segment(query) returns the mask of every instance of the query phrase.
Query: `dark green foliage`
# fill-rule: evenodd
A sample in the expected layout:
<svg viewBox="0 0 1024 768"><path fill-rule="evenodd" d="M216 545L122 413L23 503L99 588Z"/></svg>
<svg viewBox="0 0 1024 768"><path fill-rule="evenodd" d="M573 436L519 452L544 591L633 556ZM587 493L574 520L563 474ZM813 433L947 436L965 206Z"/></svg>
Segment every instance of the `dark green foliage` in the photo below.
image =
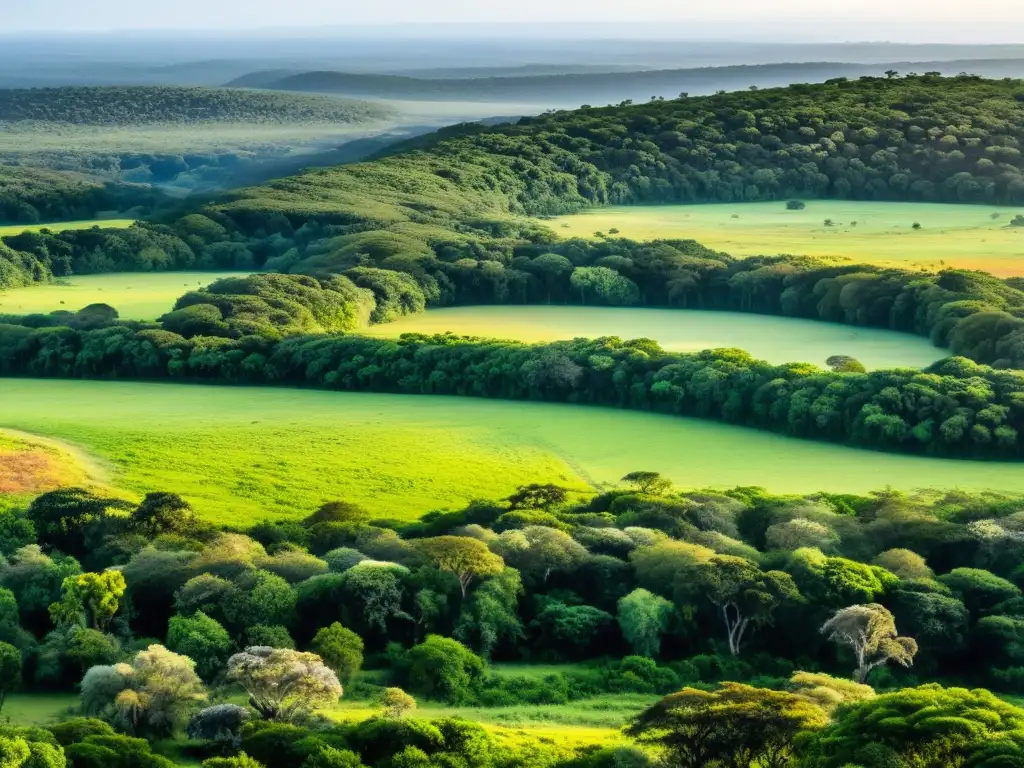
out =
<svg viewBox="0 0 1024 768"><path fill-rule="evenodd" d="M471 700L473 688L483 675L484 665L481 659L457 641L431 634L424 642L413 647L403 655L396 671L397 683L409 691L432 699L456 703L462 703Z"/></svg>
<svg viewBox="0 0 1024 768"><path fill-rule="evenodd" d="M0 165L0 223L34 224L43 222L92 219L102 212L134 210L144 212L156 207L162 196L154 190L135 184L103 182L82 174L28 167L20 165ZM0 287L5 284L0 278Z"/></svg>

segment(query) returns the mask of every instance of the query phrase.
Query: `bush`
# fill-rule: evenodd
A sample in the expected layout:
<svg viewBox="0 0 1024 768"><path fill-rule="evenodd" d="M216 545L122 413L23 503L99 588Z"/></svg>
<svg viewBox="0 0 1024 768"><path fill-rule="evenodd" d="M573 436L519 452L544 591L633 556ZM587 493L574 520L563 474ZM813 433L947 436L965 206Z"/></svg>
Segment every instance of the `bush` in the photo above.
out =
<svg viewBox="0 0 1024 768"><path fill-rule="evenodd" d="M806 203L800 200L793 199L786 202L786 210L804 210L806 207Z"/></svg>
<svg viewBox="0 0 1024 768"><path fill-rule="evenodd" d="M457 704L471 702L477 685L483 677L484 663L482 659L456 640L431 634L425 641L407 651L401 661L397 673L404 687L427 698Z"/></svg>

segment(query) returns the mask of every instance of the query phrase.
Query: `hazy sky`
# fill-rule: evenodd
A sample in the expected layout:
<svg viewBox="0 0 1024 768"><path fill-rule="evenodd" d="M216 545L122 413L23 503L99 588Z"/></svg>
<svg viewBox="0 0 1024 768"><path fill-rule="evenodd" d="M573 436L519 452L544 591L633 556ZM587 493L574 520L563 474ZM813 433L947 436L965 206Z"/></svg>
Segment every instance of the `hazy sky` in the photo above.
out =
<svg viewBox="0 0 1024 768"><path fill-rule="evenodd" d="M694 36L828 40L891 40L918 42L1020 42L1022 29L1017 17L1018 0L993 0L977 5L946 0L860 0L856 3L831 3L811 0L169 0L2 0L1 32L34 31L105 31L123 29L193 29L220 30L335 25L440 22L678 22Z"/></svg>

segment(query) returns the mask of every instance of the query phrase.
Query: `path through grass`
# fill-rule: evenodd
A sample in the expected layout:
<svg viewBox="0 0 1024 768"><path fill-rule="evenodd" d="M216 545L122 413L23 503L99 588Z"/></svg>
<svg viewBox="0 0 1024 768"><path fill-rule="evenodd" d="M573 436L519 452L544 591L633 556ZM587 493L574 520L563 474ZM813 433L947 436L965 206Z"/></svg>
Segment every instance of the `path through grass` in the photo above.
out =
<svg viewBox="0 0 1024 768"><path fill-rule="evenodd" d="M943 204L808 200L803 211L787 211L785 202L617 207L600 208L544 222L562 236L591 237L597 231L620 230L620 236L642 240L673 237L695 239L705 245L738 256L769 254L802 254L827 257L845 257L864 262L933 269L950 266L984 270L1003 276L1024 275L1024 227L1008 227L1015 214L1024 214L1024 206L1013 208ZM922 227L914 231L915 221Z"/></svg>

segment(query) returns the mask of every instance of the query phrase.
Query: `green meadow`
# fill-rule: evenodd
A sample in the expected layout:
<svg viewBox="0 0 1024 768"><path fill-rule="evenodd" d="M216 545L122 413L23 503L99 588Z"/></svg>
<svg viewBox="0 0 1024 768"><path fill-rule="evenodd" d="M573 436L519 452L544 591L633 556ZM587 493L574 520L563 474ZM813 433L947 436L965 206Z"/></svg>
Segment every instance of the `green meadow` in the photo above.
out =
<svg viewBox="0 0 1024 768"><path fill-rule="evenodd" d="M111 484L133 495L159 490L179 492L207 519L229 525L302 516L326 500L344 498L366 506L380 516L412 519L429 510L461 505L474 498L499 498L525 483L550 481L576 488L612 484L630 470L657 470L685 487L759 485L778 492L864 492L889 486L906 490L924 487L1024 491L1024 475L1018 464L948 460L873 452L801 440L712 422L646 413L566 405L438 397L194 385L7 379L0 382L0 426L60 439L83 449L110 473Z"/></svg>
<svg viewBox="0 0 1024 768"><path fill-rule="evenodd" d="M105 303L115 307L123 320L153 320L171 310L176 299L188 291L197 289L221 278L248 274L244 272L158 272L154 273L115 273L73 276L53 283L0 291L0 313L18 314L43 313L59 310L74 311L93 303Z"/></svg>
<svg viewBox="0 0 1024 768"><path fill-rule="evenodd" d="M652 338L668 351L693 352L711 348L731 347L742 348L756 358L776 363L799 361L822 365L829 356L840 354L853 356L870 368L924 367L949 354L931 345L927 339L896 332L789 318L725 312L597 307L535 306L478 306L438 309L369 328L369 335L394 337L410 332L433 334L451 332L455 334L509 339L532 343L586 337L618 336L622 338Z"/></svg>
<svg viewBox="0 0 1024 768"><path fill-rule="evenodd" d="M544 222L562 236L592 237L597 232L607 233L612 228L619 230L619 236L636 239L688 238L735 256L770 254L799 254L930 269L951 266L988 271L1001 276L1024 275L1024 227L1008 227L1015 215L1024 213L1023 209L971 205L807 200L805 210L789 211L783 201L727 204L606 207L560 217Z"/></svg>
<svg viewBox="0 0 1024 768"><path fill-rule="evenodd" d="M0 224L0 237L16 235L28 231L39 231L45 229L53 231L61 231L89 229L93 227L123 229L131 226L135 223L134 219L116 218L118 219L105 219L69 221L39 224Z"/></svg>

